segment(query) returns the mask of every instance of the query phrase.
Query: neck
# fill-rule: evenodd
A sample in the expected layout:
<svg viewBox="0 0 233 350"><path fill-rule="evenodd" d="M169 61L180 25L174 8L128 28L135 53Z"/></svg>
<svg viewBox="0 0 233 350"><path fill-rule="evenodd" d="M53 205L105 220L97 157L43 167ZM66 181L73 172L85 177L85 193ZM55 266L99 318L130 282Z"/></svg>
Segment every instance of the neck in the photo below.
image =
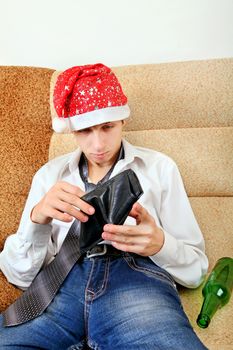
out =
<svg viewBox="0 0 233 350"><path fill-rule="evenodd" d="M108 172L113 166L115 163L118 157L118 155L113 159L105 163L97 163L89 161L88 162L88 176L92 183L96 183L100 181Z"/></svg>
<svg viewBox="0 0 233 350"><path fill-rule="evenodd" d="M116 161L118 157L118 153L113 159L110 159L110 160L103 163L101 162L96 162L88 160L87 161L88 166L88 170L91 169L98 171L99 170L103 170L109 168L114 165L114 164Z"/></svg>

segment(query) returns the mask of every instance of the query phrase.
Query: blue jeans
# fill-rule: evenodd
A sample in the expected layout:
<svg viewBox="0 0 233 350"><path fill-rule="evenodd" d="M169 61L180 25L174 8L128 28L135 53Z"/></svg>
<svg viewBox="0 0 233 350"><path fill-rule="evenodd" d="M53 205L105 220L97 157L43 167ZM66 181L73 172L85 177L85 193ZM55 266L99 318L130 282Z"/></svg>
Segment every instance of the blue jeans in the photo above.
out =
<svg viewBox="0 0 233 350"><path fill-rule="evenodd" d="M66 349L73 350L77 349L126 350L150 350L154 349L165 350L178 350L182 349L191 350L206 349L194 332L183 310L180 299L173 280L167 272L156 265L148 258L123 253L121 257L101 256L89 259L85 257L81 263L74 266L54 300L43 314L35 319L22 325L11 327L2 327L2 316L0 316L0 349L6 350L35 349L44 349L53 350Z"/></svg>

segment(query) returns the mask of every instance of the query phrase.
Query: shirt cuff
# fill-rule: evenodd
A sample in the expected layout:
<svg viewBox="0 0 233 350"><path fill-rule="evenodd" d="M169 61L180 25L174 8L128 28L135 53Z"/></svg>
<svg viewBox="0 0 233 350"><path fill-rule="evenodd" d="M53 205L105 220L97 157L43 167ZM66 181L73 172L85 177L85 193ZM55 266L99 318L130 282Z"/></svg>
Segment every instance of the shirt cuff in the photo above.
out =
<svg viewBox="0 0 233 350"><path fill-rule="evenodd" d="M39 224L35 223L30 220L29 219L27 225L26 223L25 232L25 236L27 241L34 244L43 246L48 243L51 237L52 231L52 225L50 224Z"/></svg>
<svg viewBox="0 0 233 350"><path fill-rule="evenodd" d="M162 247L159 252L149 257L154 261L154 262L160 266L167 267L165 266L171 265L171 263L176 261L177 253L177 247L178 243L176 238L175 238L171 235L165 231L163 229L164 233L164 243Z"/></svg>

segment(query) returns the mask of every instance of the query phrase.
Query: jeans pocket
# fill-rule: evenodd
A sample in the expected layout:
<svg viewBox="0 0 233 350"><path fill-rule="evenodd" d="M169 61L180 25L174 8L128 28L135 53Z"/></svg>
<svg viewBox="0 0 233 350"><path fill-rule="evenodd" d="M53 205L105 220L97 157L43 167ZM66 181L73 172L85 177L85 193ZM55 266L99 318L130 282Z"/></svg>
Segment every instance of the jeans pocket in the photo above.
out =
<svg viewBox="0 0 233 350"><path fill-rule="evenodd" d="M162 268L157 265L150 260L150 258L139 258L141 257L136 258L132 256L128 257L124 257L129 267L135 271L141 272L142 273L149 277L161 280L162 281L167 283L177 290L176 284L174 280L170 274Z"/></svg>

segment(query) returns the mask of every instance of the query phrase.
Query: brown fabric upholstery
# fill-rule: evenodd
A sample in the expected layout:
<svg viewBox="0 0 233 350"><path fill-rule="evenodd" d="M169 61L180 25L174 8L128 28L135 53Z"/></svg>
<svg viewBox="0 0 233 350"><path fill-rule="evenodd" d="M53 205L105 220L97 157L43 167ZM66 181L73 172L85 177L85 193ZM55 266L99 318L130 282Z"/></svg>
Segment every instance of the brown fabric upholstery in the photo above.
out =
<svg viewBox="0 0 233 350"><path fill-rule="evenodd" d="M233 222L233 59L220 59L216 60L131 66L113 68L119 78L128 97L132 112L132 116L125 126L125 138L136 145L152 148L165 153L172 157L178 164L194 211L206 240L206 251L209 258L211 270L219 257L232 255L233 241L232 229ZM50 128L51 123L49 109L49 83L53 70L27 67L0 67L1 119L0 137L2 166L0 171L3 184L0 193L0 250L8 234L16 231L33 174L46 160L75 149L75 144L71 135L54 135ZM194 328L209 349L230 349L233 339L231 329L232 301L215 315L209 327L205 331L198 328L195 322L202 303L201 287L195 290L180 289L184 307ZM0 310L4 309L20 292L6 281L0 273Z"/></svg>
<svg viewBox="0 0 233 350"><path fill-rule="evenodd" d="M1 181L0 202L0 250L2 250L5 239L10 234L16 232L33 175L40 166L48 160L48 150L52 132L50 127L49 100L49 83L52 70L46 69L23 67L0 67L0 142L0 165L0 177ZM21 292L8 283L0 271L0 311L12 302Z"/></svg>

